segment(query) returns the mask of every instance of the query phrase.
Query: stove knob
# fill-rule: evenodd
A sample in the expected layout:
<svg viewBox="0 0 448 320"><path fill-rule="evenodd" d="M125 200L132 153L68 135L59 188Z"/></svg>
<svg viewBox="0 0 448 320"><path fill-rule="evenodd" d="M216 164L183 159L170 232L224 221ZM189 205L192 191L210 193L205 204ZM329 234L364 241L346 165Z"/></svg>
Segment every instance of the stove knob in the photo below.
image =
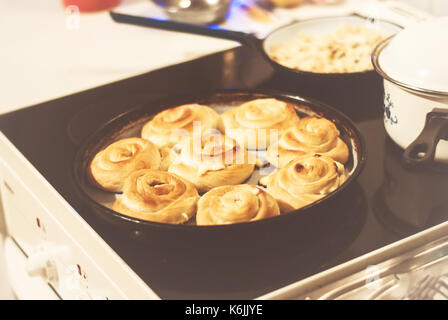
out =
<svg viewBox="0 0 448 320"><path fill-rule="evenodd" d="M55 261L54 260L44 246L40 246L36 252L32 254L28 257L26 266L28 274L31 276L40 276L47 282L53 285L56 285L58 281L58 273Z"/></svg>

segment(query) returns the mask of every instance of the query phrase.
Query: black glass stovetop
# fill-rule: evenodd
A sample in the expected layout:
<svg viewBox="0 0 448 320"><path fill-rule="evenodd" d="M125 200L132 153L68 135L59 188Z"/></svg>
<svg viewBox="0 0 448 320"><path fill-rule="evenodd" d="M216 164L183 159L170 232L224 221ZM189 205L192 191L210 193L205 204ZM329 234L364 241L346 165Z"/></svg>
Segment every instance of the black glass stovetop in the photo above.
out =
<svg viewBox="0 0 448 320"><path fill-rule="evenodd" d="M13 112L0 116L0 129L34 166L92 227L161 298L170 299L252 299L326 269L445 221L448 216L448 197L443 195L448 188L448 174L442 169L409 169L402 164L400 157L402 151L386 135L383 125L382 96L381 82L378 76L349 83L308 83L276 73L265 60L245 47L238 48L211 55L192 61L169 67ZM160 256L148 251L144 244L121 232L94 215L86 203L76 195L71 175L74 157L80 143L102 124L122 112L164 97L180 94L225 88L250 89L275 89L320 100L340 109L355 122L363 135L367 146L367 163L355 185L354 201L346 206L353 211L354 221L343 230L343 234L332 234L327 243L338 243L338 237L345 239L337 249L332 245L332 254L316 249L311 242L306 247L308 251L307 259L319 258L312 268L301 268L300 257L287 257L273 262L260 260L260 267L239 275L236 281L232 274L222 273L219 268L207 278L188 269L190 264ZM237 266L240 261L228 261L229 266ZM190 259L186 253L183 259ZM266 271L262 266L270 266ZM286 265L291 268L279 268Z"/></svg>

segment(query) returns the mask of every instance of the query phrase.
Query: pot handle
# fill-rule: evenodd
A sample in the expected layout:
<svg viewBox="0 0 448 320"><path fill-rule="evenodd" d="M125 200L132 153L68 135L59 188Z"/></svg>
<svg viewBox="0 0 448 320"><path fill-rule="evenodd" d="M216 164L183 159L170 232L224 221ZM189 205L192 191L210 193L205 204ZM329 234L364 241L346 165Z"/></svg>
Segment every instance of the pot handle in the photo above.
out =
<svg viewBox="0 0 448 320"><path fill-rule="evenodd" d="M405 150L403 154L403 159L406 164L414 166L421 166L433 162L437 145L440 139L448 140L448 110L436 108L429 112L426 116L425 126L420 134Z"/></svg>

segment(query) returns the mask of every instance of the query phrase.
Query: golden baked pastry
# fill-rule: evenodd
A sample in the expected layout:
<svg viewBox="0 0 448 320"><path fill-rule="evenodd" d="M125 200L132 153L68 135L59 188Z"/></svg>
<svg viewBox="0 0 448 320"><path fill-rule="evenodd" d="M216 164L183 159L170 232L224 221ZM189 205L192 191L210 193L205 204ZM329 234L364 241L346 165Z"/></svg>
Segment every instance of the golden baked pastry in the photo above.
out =
<svg viewBox="0 0 448 320"><path fill-rule="evenodd" d="M206 192L215 187L225 185L239 184L246 180L252 173L254 169L255 160L249 154L246 149L240 147L232 138L219 134L212 134L208 135L204 135L199 139L192 138L184 140L181 144L177 145L180 151L178 156L169 167L168 171L176 174L192 182L196 187L199 192Z"/></svg>
<svg viewBox="0 0 448 320"><path fill-rule="evenodd" d="M114 202L113 210L129 216L144 220L164 223L177 224L185 223L194 215L199 197L198 193L193 184L182 178L165 171L144 169L132 173L125 181L123 189L123 195Z"/></svg>
<svg viewBox="0 0 448 320"><path fill-rule="evenodd" d="M122 139L113 143L95 155L90 165L90 173L93 180L98 186L108 191L117 192L121 192L125 178L132 172L142 169L159 169L161 162L161 157L157 146L149 141L137 137Z"/></svg>
<svg viewBox="0 0 448 320"><path fill-rule="evenodd" d="M187 104L165 110L155 115L153 119L146 123L143 127L141 133L142 138L146 139L161 147L166 146L170 147L179 142L184 138L189 136L194 133L199 135L204 133L211 129L223 130L222 120L219 114L214 110L207 106L196 104Z"/></svg>
<svg viewBox="0 0 448 320"><path fill-rule="evenodd" d="M281 137L278 142L269 146L266 157L269 162L277 167L281 168L294 159L309 155L320 154L330 157L339 162L345 164L349 157L349 150L346 144L339 136L339 132L334 123L324 118L318 117L305 117L300 120L297 125L286 130Z"/></svg>
<svg viewBox="0 0 448 320"><path fill-rule="evenodd" d="M318 155L314 155L294 160L272 174L265 179L267 190L278 202L281 212L288 212L305 206L313 202L322 198L342 185L346 178L345 169L343 165L329 157Z"/></svg>
<svg viewBox="0 0 448 320"><path fill-rule="evenodd" d="M175 153L172 148L166 147L161 147L160 150L161 159L160 170L167 171L173 160L175 155Z"/></svg>
<svg viewBox="0 0 448 320"><path fill-rule="evenodd" d="M196 216L196 225L213 225L230 224L253 221L275 216L280 214L279 208L275 199L266 192L255 186L246 184L234 185L217 187L211 190L202 196L198 203L198 208Z"/></svg>
<svg viewBox="0 0 448 320"><path fill-rule="evenodd" d="M271 98L265 99L258 99L247 102L237 107L231 109L222 114L225 130L225 134L233 138L242 146L248 149L266 149L270 143L276 141L275 137L280 137L283 132L288 128L293 126L300 120L293 106L283 101Z"/></svg>

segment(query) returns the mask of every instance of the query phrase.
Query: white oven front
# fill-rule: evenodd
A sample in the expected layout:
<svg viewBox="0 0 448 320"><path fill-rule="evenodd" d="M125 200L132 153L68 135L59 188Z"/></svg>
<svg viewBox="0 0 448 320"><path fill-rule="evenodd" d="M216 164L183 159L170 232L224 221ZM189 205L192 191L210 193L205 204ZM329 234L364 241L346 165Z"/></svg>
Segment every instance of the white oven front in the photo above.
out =
<svg viewBox="0 0 448 320"><path fill-rule="evenodd" d="M3 217L7 236L4 242L4 250L8 279L15 294L19 299L160 299L78 214L27 160L0 131L0 192L3 210Z"/></svg>

